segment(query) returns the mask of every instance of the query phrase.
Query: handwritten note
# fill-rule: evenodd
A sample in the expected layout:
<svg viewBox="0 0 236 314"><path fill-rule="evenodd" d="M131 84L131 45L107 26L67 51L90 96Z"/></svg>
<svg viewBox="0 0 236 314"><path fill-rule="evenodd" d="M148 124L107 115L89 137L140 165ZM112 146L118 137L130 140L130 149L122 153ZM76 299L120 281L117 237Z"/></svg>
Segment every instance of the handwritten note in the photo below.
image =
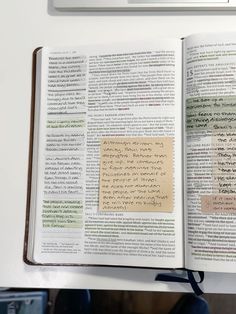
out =
<svg viewBox="0 0 236 314"><path fill-rule="evenodd" d="M215 191L220 194L229 194L236 195L236 131L229 131L227 132L217 132L212 138L213 155L212 162L213 186Z"/></svg>
<svg viewBox="0 0 236 314"><path fill-rule="evenodd" d="M207 213L232 213L236 214L236 196L234 195L202 195L201 198L201 208L202 212Z"/></svg>
<svg viewBox="0 0 236 314"><path fill-rule="evenodd" d="M99 209L102 211L152 211L169 212L173 211L173 195L174 191L173 184L173 137L134 137L130 138L114 137L112 138L105 138L101 140L100 157L100 180L99 203Z"/></svg>
<svg viewBox="0 0 236 314"><path fill-rule="evenodd" d="M191 98L186 101L186 119L187 131L202 132L206 131L211 138L211 147L209 147L209 156L211 156L212 169L212 195L201 195L201 208L202 212L209 213L215 212L218 213L236 213L236 200L235 196L236 190L236 151L235 153L236 145L236 96L213 96L211 97L199 97Z"/></svg>
<svg viewBox="0 0 236 314"><path fill-rule="evenodd" d="M235 162L236 154L235 150L236 140L236 133L231 131L223 131L215 133L212 137L212 172L213 182L212 180L213 194L211 195L201 195L201 208L202 212L207 213L236 213L236 160Z"/></svg>
<svg viewBox="0 0 236 314"><path fill-rule="evenodd" d="M187 131L206 130L215 132L225 130L235 130L236 124L236 96L223 96L221 97L199 97L187 99L186 104L186 121Z"/></svg>

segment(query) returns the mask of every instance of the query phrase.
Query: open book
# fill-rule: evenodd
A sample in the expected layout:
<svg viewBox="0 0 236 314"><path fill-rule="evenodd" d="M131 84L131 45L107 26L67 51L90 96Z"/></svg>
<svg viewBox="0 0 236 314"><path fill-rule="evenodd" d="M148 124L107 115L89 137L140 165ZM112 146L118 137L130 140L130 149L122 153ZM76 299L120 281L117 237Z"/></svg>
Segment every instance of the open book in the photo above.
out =
<svg viewBox="0 0 236 314"><path fill-rule="evenodd" d="M196 270L235 272L236 252L236 58L236 34L194 35L184 39L160 40L153 42L131 43L97 46L62 48L43 48L37 51L34 126L29 198L29 214L27 226L26 259L32 263L45 264L78 264L111 265L168 268L186 268Z"/></svg>

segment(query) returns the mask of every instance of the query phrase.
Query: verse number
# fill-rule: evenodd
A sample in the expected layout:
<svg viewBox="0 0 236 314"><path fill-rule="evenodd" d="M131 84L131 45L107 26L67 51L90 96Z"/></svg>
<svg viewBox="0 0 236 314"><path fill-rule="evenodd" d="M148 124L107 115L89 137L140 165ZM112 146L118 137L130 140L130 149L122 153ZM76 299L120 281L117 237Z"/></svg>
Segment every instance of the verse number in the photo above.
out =
<svg viewBox="0 0 236 314"><path fill-rule="evenodd" d="M187 78L192 78L194 74L193 69L189 69L188 71L187 69Z"/></svg>

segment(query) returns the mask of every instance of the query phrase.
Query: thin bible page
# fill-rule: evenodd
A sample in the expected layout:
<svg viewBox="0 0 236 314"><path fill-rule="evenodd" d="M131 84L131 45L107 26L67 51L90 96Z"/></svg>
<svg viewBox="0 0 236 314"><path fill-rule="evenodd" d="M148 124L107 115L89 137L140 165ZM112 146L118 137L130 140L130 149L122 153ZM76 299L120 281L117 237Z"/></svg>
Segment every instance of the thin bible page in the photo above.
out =
<svg viewBox="0 0 236 314"><path fill-rule="evenodd" d="M236 126L236 48L236 34L217 34L191 36L185 40L185 82L186 140L186 259L188 268L210 271L235 272L236 252L235 238L236 226L236 177L235 172Z"/></svg>
<svg viewBox="0 0 236 314"><path fill-rule="evenodd" d="M182 157L181 126L182 121L181 94L181 40L160 40L155 43L129 43L117 45L53 49L46 50L44 55L45 65L42 93L40 124L40 143L39 170L37 201L37 228L35 256L38 261L60 263L121 265L155 267L183 267ZM162 162L162 174L157 171L155 180L160 184L160 176L165 177L166 184L162 183L160 192L154 191L148 206L159 206L158 210L150 211L143 207L139 210L132 209L118 210L117 203L112 207L107 206L105 211L99 208L100 142L108 137L119 138L152 138L156 150L152 150L154 166ZM147 154L145 159L137 157L136 162L141 163L152 161ZM160 193L165 193L161 196L169 200L161 203L156 200L161 198ZM158 145L164 146L165 151L160 153ZM142 174L144 181L149 176ZM142 200L144 206L147 200ZM150 177L154 174L149 171Z"/></svg>

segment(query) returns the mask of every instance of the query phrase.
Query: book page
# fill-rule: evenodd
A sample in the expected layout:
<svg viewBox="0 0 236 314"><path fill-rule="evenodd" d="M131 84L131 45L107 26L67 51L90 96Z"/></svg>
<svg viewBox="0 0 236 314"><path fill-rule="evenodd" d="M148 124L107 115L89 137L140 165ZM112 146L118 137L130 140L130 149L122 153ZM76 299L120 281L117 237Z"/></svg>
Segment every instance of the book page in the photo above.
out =
<svg viewBox="0 0 236 314"><path fill-rule="evenodd" d="M153 267L183 267L182 156L181 131L181 40L161 40L154 44L146 43L59 49L43 49L43 55L40 124L40 134L37 189L37 228L35 243L34 259L38 262L142 266ZM135 200L126 199L130 205L123 210L118 207L120 202L124 202L126 197L121 197L129 187L113 185L113 192L116 196L114 203L105 204L105 198L111 186L107 187L100 180L109 175L113 182L117 176L129 175L136 181L136 192L131 194L136 196ZM121 170L108 168L113 164L117 167L119 158L123 161ZM149 193L149 198L137 199L138 192ZM135 142L139 149L131 155L126 153L134 149ZM127 172L131 159L135 161L134 167ZM121 155L112 156L112 151L118 153L120 149ZM110 138L110 146L104 143ZM99 190L102 201L99 206ZM144 169L137 167L143 162ZM131 202L141 202L141 207L137 204ZM110 151L108 157L104 150ZM115 141L112 146L111 137Z"/></svg>
<svg viewBox="0 0 236 314"><path fill-rule="evenodd" d="M187 267L199 270L227 272L235 272L236 252L235 234L236 230L236 128L236 45L235 34L224 34L218 35L201 35L191 36L185 40L185 84L186 146L186 251Z"/></svg>

